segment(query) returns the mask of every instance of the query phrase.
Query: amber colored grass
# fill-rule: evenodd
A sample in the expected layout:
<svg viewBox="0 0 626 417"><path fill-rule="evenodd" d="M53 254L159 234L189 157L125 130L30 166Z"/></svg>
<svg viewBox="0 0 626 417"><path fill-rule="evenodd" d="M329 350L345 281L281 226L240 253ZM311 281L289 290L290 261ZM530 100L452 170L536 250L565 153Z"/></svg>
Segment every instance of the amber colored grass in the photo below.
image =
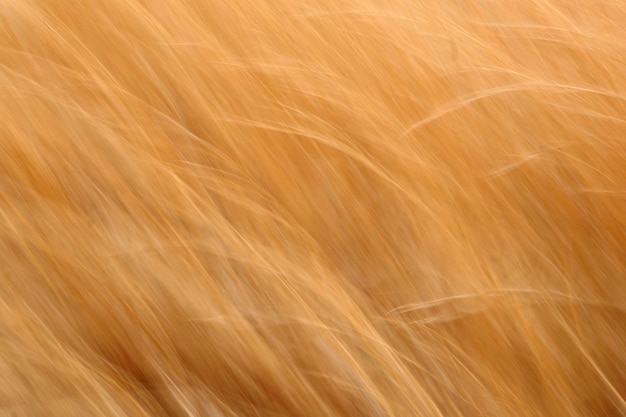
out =
<svg viewBox="0 0 626 417"><path fill-rule="evenodd" d="M626 2L618 0L4 0L0 2L0 416L150 416L271 417L286 416L561 417L626 416Z"/></svg>

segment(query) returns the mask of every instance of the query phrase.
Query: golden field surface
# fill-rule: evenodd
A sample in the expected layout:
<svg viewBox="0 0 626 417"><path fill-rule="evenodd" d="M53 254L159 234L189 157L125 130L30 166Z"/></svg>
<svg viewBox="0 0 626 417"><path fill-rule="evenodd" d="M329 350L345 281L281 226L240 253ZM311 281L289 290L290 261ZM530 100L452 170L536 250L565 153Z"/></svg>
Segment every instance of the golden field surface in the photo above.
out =
<svg viewBox="0 0 626 417"><path fill-rule="evenodd" d="M0 2L0 417L136 416L287 417L514 417L626 416L626 1L618 0L4 0Z"/></svg>

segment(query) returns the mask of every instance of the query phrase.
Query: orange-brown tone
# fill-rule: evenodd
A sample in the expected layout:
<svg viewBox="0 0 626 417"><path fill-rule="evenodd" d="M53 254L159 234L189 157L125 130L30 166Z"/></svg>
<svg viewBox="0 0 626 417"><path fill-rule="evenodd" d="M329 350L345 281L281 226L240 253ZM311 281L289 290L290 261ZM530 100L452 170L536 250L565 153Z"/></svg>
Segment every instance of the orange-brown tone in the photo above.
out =
<svg viewBox="0 0 626 417"><path fill-rule="evenodd" d="M441 0L3 0L0 11L0 416L117 416L378 416L471 417L626 416L626 2L603 0Z"/></svg>

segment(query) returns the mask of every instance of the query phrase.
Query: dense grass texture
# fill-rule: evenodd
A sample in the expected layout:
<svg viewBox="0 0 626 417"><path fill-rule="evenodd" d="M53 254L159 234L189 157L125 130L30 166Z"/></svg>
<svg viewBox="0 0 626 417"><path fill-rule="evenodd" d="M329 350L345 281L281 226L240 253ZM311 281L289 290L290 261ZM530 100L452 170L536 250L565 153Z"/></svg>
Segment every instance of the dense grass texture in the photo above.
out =
<svg viewBox="0 0 626 417"><path fill-rule="evenodd" d="M1 0L0 5L0 417L162 416L259 417L539 417L626 416L626 0Z"/></svg>

